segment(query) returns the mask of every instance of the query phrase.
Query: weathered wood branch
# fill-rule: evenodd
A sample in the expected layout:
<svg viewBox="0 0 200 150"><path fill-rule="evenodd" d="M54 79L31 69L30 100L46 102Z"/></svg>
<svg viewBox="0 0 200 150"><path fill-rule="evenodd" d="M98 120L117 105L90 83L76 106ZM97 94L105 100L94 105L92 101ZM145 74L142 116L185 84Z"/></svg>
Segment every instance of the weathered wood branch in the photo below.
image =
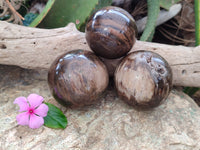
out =
<svg viewBox="0 0 200 150"><path fill-rule="evenodd" d="M55 29L43 29L33 28L16 25L1 21L0 24L0 64L15 65L25 68L35 69L39 68L48 69L49 67L56 57L68 51L75 49L81 49L90 50L86 42L85 38L85 34L80 32L76 30L75 25L71 23L67 27ZM200 47L194 47L174 46L163 44L153 43L147 42L137 41L131 51L140 50L146 50L153 51L159 54L165 58L169 63L172 68L173 72L174 79L173 81L174 85L200 87ZM111 75L120 60L104 60Z"/></svg>

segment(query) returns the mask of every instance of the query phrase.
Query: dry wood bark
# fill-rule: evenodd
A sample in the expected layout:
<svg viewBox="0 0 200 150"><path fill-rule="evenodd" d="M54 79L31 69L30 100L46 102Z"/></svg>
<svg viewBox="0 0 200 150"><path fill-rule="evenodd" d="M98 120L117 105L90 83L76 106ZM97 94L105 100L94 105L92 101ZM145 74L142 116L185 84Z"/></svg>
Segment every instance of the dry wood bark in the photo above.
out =
<svg viewBox="0 0 200 150"><path fill-rule="evenodd" d="M15 65L25 68L36 69L48 69L49 67L56 57L68 51L75 49L81 49L90 50L86 42L85 38L85 34L80 32L76 30L75 25L71 23L66 27L54 29L43 29L33 28L16 25L1 21L0 24L0 64ZM140 50L146 50L153 51L159 54L165 58L169 63L172 68L173 74L173 84L176 85L187 86L200 87L200 47L194 47L174 46L163 44L154 43L148 42L137 41L131 51ZM120 59L116 60L104 60L104 61L108 67L110 74L112 74L120 60Z"/></svg>

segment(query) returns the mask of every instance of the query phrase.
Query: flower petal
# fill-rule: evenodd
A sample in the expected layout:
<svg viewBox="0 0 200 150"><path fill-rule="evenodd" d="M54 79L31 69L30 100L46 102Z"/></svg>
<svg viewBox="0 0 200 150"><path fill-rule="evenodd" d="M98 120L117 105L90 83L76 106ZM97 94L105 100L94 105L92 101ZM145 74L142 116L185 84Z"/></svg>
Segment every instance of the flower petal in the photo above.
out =
<svg viewBox="0 0 200 150"><path fill-rule="evenodd" d="M28 100L30 104L31 108L35 109L37 107L42 104L43 100L43 97L39 95L35 94L30 94L27 99L28 99Z"/></svg>
<svg viewBox="0 0 200 150"><path fill-rule="evenodd" d="M29 113L28 112L25 112L18 114L16 118L19 125L28 125L29 123Z"/></svg>
<svg viewBox="0 0 200 150"><path fill-rule="evenodd" d="M47 116L48 110L48 106L45 104L41 104L38 108L34 110L34 113L42 117L43 117Z"/></svg>
<svg viewBox="0 0 200 150"><path fill-rule="evenodd" d="M29 105L26 98L24 97L19 97L15 99L14 104L18 104L20 108L19 112L24 111L28 111Z"/></svg>
<svg viewBox="0 0 200 150"><path fill-rule="evenodd" d="M30 117L29 123L29 127L33 129L35 129L41 127L44 123L44 119L41 117L37 116L34 114L33 113Z"/></svg>

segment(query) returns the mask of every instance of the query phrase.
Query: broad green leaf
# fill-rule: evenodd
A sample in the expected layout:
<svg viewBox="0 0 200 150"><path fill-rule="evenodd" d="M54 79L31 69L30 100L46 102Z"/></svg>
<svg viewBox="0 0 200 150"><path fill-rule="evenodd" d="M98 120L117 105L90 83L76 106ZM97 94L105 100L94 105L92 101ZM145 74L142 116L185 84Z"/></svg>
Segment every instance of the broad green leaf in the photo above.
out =
<svg viewBox="0 0 200 150"><path fill-rule="evenodd" d="M32 23L28 26L32 27L34 27L38 26L38 25L46 16L51 9L54 4L56 0L48 0L48 1L44 9L34 21L32 21Z"/></svg>
<svg viewBox="0 0 200 150"><path fill-rule="evenodd" d="M140 39L142 41L152 41L152 40L155 30L157 18L159 14L160 9L159 0L147 0L148 8L148 14L147 25L146 23L145 29Z"/></svg>
<svg viewBox="0 0 200 150"><path fill-rule="evenodd" d="M175 4L179 2L180 1L182 0L160 0L160 6L165 9L169 10L170 7Z"/></svg>
<svg viewBox="0 0 200 150"><path fill-rule="evenodd" d="M48 103L44 103L49 107L49 109L48 113L46 117L44 117L44 125L51 128L59 128L63 129L66 128L68 121L67 123L67 119L66 117L59 108L58 108L52 104Z"/></svg>
<svg viewBox="0 0 200 150"><path fill-rule="evenodd" d="M41 22L38 27L45 28L52 28L63 27L67 25L67 24L71 22L75 23L77 28L79 29L82 24L83 23L84 23L86 19L94 8L98 2L98 0L56 0L51 7L51 8L47 14Z"/></svg>
<svg viewBox="0 0 200 150"><path fill-rule="evenodd" d="M91 15L98 10L104 7L109 6L111 5L112 1L113 0L98 0L98 2L95 7L94 7L90 13L90 15L85 19L85 23L84 21L80 27L80 31L84 32L85 31L85 27L88 19L90 16Z"/></svg>

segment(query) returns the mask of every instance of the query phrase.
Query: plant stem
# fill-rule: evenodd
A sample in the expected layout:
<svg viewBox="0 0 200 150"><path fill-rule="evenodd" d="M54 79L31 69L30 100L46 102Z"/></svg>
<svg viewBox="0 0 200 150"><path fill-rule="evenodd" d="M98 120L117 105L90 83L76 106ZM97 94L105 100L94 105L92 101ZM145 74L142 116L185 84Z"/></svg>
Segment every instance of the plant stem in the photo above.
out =
<svg viewBox="0 0 200 150"><path fill-rule="evenodd" d="M148 10L148 14L147 23L146 23L144 31L140 39L142 41L152 41L153 37L155 31L156 23L160 10L160 1L158 0L147 0Z"/></svg>
<svg viewBox="0 0 200 150"><path fill-rule="evenodd" d="M194 1L195 3L194 5L195 9L194 7L195 11L195 38L196 42L195 44L196 46L200 45L200 0L196 0ZM183 91L189 95L189 96L193 96L200 88L189 87L185 87Z"/></svg>
<svg viewBox="0 0 200 150"><path fill-rule="evenodd" d="M195 0L195 6L194 4L195 10L195 34L196 42L196 46L200 45L200 0Z"/></svg>

